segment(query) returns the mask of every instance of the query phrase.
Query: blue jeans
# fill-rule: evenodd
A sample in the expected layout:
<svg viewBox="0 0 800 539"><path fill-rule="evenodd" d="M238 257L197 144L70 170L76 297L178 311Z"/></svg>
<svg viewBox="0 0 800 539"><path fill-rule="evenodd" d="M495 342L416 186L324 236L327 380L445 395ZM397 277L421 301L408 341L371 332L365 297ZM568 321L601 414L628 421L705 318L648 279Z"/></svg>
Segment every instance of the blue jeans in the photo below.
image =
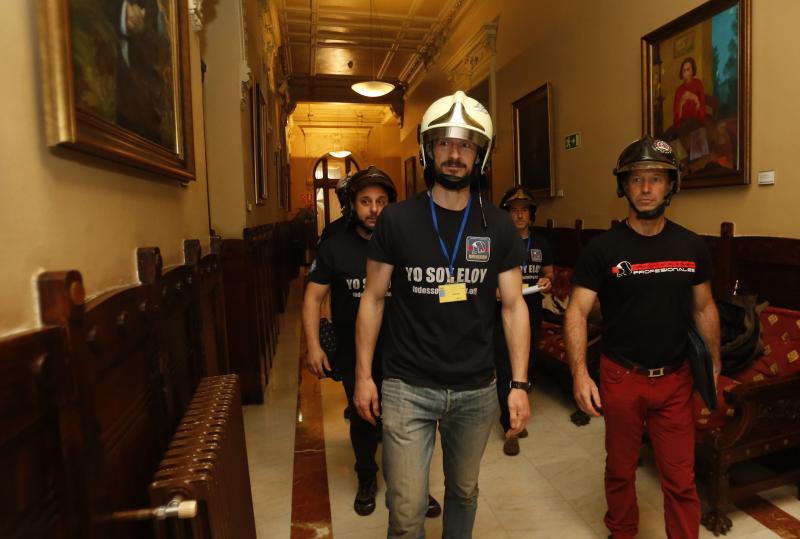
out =
<svg viewBox="0 0 800 539"><path fill-rule="evenodd" d="M438 424L442 447L445 484L443 527L443 538L471 538L478 501L478 479L480 464L492 426L497 416L497 400L494 382L481 389L458 391L413 386L391 377L383 381L382 393L383 441L383 457L384 475L387 487L386 502L389 512L388 537L416 539L425 536L424 525L427 506L429 467L435 443L435 431Z"/></svg>

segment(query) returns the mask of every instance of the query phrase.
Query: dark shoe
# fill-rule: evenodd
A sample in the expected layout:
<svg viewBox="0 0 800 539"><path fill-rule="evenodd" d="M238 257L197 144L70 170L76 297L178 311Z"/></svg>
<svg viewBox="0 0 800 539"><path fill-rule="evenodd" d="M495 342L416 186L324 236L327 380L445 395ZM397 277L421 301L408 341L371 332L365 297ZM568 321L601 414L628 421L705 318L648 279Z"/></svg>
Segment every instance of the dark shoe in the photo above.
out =
<svg viewBox="0 0 800 539"><path fill-rule="evenodd" d="M520 453L520 449L518 440L519 439L515 436L506 439L503 446L503 451L505 455L511 456L515 456Z"/></svg>
<svg viewBox="0 0 800 539"><path fill-rule="evenodd" d="M366 516L372 514L376 507L375 497L377 490L377 485L375 477L363 481L359 481L358 491L354 503L354 509L357 514L361 516Z"/></svg>
<svg viewBox="0 0 800 539"><path fill-rule="evenodd" d="M519 438L527 438L529 434L527 430L527 428L523 428L521 432L516 436Z"/></svg>
<svg viewBox="0 0 800 539"><path fill-rule="evenodd" d="M426 514L426 518L436 518L441 514L442 510L440 505L438 501L430 495L428 497L428 502Z"/></svg>

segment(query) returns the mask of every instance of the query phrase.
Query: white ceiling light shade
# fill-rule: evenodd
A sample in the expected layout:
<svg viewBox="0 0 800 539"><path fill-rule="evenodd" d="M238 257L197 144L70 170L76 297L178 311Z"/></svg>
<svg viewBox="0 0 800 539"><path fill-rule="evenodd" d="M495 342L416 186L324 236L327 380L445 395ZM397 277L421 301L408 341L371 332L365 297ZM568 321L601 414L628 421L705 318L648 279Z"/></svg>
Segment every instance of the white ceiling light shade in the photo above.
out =
<svg viewBox="0 0 800 539"><path fill-rule="evenodd" d="M385 95L394 90L395 86L391 83L377 80L375 69L374 47L373 22L373 0L370 0L369 5L370 44L370 51L372 70L371 69L372 80L356 83L351 86L352 90L361 95L367 97L380 97Z"/></svg>
<svg viewBox="0 0 800 539"><path fill-rule="evenodd" d="M333 151L328 152L332 157L339 158L343 158L347 157L351 155L351 151L347 150L337 150Z"/></svg>
<svg viewBox="0 0 800 539"><path fill-rule="evenodd" d="M366 81L353 84L351 87L356 93L368 97L380 97L385 95L394 90L394 85L390 83L376 80L369 81Z"/></svg>

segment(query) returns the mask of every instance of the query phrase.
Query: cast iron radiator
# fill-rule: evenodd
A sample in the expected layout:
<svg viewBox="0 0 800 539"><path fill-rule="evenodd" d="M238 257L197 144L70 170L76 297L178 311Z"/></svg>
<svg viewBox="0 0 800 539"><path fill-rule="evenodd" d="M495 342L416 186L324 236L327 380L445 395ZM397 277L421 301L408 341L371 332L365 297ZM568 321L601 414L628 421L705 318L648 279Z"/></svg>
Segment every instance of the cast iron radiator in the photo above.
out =
<svg viewBox="0 0 800 539"><path fill-rule="evenodd" d="M159 520L155 522L156 536L161 539L255 539L256 535L245 440L239 382L237 374L202 378L174 435L149 488L151 503L155 506L166 506L179 500L194 500L198 504L195 518Z"/></svg>

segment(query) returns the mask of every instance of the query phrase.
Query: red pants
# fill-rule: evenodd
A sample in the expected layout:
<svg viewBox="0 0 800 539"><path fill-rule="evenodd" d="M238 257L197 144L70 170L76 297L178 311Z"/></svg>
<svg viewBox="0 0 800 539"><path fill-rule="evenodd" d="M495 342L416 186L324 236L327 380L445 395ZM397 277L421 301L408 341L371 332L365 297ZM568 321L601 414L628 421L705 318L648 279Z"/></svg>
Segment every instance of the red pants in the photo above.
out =
<svg viewBox="0 0 800 539"><path fill-rule="evenodd" d="M606 458L605 487L608 509L604 520L614 539L634 538L637 534L639 517L635 489L635 478L643 432L646 427L653 448L664 497L665 520L667 536L672 539L696 539L699 533L700 507L694 480L694 419L692 403L693 381L688 361L676 372L657 378L652 378L632 372L603 356L600 366L600 390L606 429Z"/></svg>

